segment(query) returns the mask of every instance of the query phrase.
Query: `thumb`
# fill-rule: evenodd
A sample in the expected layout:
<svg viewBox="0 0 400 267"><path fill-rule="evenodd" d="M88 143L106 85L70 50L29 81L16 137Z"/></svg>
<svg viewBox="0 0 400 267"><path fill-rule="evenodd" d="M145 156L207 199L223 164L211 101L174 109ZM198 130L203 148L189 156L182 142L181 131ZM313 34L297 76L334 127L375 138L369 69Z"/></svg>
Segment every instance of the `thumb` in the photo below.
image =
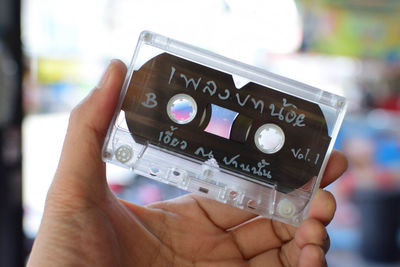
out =
<svg viewBox="0 0 400 267"><path fill-rule="evenodd" d="M97 87L71 112L68 128L59 164L52 187L56 187L59 182L73 191L79 190L82 193L93 193L98 191L95 189L106 188L105 164L102 161L101 152L106 133L115 109L126 72L126 66L120 60L112 60Z"/></svg>

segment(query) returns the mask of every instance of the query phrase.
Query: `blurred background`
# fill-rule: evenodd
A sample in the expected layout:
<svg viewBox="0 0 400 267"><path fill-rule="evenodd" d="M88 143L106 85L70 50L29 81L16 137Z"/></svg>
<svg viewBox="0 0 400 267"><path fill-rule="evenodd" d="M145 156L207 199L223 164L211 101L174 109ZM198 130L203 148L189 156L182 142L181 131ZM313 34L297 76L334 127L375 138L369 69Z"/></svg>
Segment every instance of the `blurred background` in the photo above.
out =
<svg viewBox="0 0 400 267"><path fill-rule="evenodd" d="M252 0L244 1L234 0L170 1L154 0L0 0L0 239L0 266L23 266L37 232L42 214L45 197L55 171L65 133L70 110L94 87L111 58L119 58L129 65L140 31L150 30L277 73L346 97L349 101L349 110L335 147L344 151L349 158L350 167L343 177L328 188L337 197L338 207L336 215L328 229L331 239L331 249L328 254L328 265L333 266L400 266L400 71L400 0ZM108 166L109 183L114 192L125 199L142 204L183 195L183 191L137 176L117 167Z"/></svg>

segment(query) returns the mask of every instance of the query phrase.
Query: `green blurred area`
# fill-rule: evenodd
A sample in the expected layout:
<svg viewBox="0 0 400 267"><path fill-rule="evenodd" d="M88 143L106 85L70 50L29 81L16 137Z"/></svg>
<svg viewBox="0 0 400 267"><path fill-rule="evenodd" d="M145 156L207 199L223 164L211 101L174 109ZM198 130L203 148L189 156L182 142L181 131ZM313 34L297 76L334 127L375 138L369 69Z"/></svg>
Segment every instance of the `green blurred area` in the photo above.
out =
<svg viewBox="0 0 400 267"><path fill-rule="evenodd" d="M364 0L366 1L354 0L347 1L341 0L337 1L329 0L297 0L297 3L303 15L305 36L303 46L303 50L307 51L340 55L353 57L370 58L392 61L400 61L400 1L394 0Z"/></svg>

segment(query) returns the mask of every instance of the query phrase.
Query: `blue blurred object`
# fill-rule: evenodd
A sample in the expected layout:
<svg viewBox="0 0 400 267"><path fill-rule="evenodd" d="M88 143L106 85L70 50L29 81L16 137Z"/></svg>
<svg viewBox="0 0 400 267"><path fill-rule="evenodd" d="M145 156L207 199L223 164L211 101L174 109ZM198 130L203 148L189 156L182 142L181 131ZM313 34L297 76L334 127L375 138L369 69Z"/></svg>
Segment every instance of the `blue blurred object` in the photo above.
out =
<svg viewBox="0 0 400 267"><path fill-rule="evenodd" d="M367 140L374 145L374 162L380 167L390 169L390 171L396 170L400 170L400 128L397 129L400 122L398 116L389 112L380 111L380 115L375 114L373 120L367 116L355 116L349 115L344 121L335 144L335 149L343 150L346 141L354 139L360 139ZM371 123L371 121L376 123Z"/></svg>
<svg viewBox="0 0 400 267"><path fill-rule="evenodd" d="M383 136L383 137L375 139L376 148L375 158L376 162L381 166L387 167L391 169L400 169L400 163L399 165L400 157L400 143L398 139L392 136Z"/></svg>
<svg viewBox="0 0 400 267"><path fill-rule="evenodd" d="M328 226L327 230L329 234L330 238L330 248L333 250L339 250L354 251L357 249L356 248L360 247L361 239L361 233L358 231L353 230L355 229L340 229L333 227Z"/></svg>

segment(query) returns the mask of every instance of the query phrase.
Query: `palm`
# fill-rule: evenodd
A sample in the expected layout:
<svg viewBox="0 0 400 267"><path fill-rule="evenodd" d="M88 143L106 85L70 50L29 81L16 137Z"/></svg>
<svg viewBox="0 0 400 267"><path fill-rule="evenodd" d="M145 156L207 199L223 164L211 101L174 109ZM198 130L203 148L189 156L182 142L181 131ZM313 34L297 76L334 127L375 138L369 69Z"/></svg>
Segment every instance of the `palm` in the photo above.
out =
<svg viewBox="0 0 400 267"><path fill-rule="evenodd" d="M124 265L142 266L213 266L238 266L250 264L254 266L263 266L267 263L271 266L296 266L300 250L293 240L294 234L297 228L256 216L253 214L210 200L193 195L188 195L178 199L152 204L147 207L143 207L117 200L114 204L121 207L111 207L109 219L112 222L104 225L114 225L117 229L109 229L105 232L102 224L103 238L110 239L109 230L118 242L119 249L109 248L114 244L109 242L99 242L102 248L108 251L115 251L113 262L120 262ZM126 249L121 250L121 245ZM100 252L103 249L96 249ZM119 217L120 221L116 221Z"/></svg>
<svg viewBox="0 0 400 267"><path fill-rule="evenodd" d="M244 225L239 225L255 216L254 215L213 201L191 195L172 202L161 203L152 206L160 209L158 213L164 214L165 224L155 224L156 227L161 228L168 234L160 239L167 248L179 258L187 262L194 262L203 263L204 266L213 266L213 264L219 264L226 263L226 266L232 266L233 263L246 263L247 259L254 263L259 259L265 262L281 263L280 255L281 247L284 242L292 239L292 235L287 232L287 236L280 236L281 231L274 232L275 226L283 226L283 223L272 224L271 221L265 218L256 218ZM276 263L271 266L278 266Z"/></svg>

